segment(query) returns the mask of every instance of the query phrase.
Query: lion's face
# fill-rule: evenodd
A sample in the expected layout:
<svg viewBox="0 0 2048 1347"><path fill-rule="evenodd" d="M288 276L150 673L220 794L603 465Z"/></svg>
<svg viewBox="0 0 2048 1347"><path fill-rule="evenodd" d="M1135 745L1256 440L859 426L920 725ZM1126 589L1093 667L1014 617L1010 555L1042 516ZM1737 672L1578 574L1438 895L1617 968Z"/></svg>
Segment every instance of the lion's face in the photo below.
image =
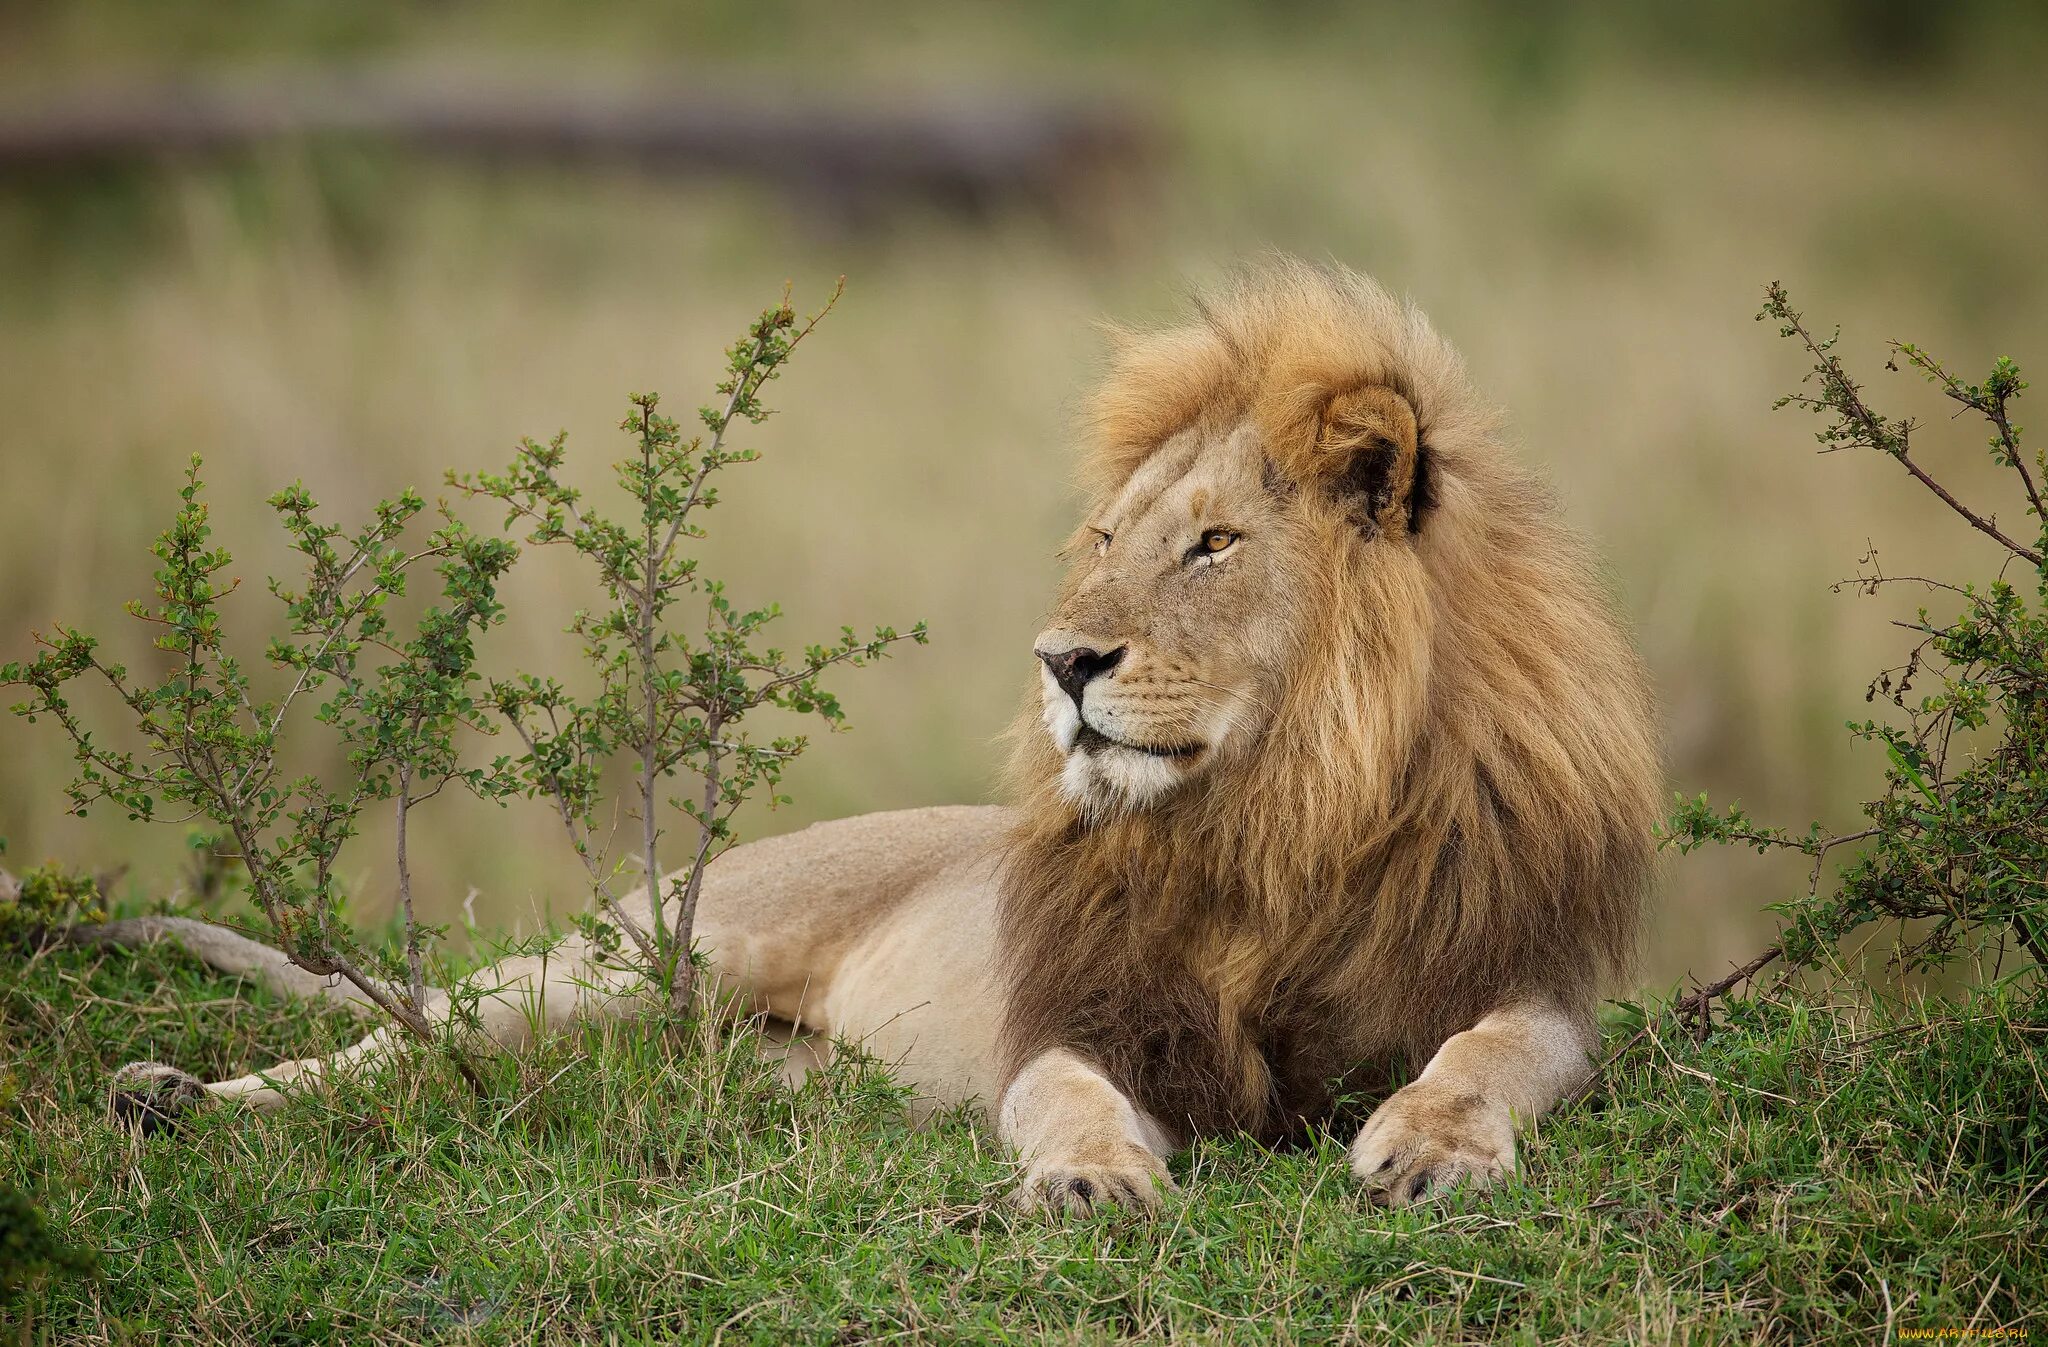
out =
<svg viewBox="0 0 2048 1347"><path fill-rule="evenodd" d="M1267 731L1297 647L1297 589L1286 577L1309 573L1318 535L1299 486L1275 469L1257 428L1247 422L1227 431L1191 429L1168 441L1096 508L1069 548L1074 563L1050 624L1036 639L1045 728L1064 759L1060 785L1068 799L1090 813L1151 805L1196 778L1222 772L1254 750Z"/></svg>

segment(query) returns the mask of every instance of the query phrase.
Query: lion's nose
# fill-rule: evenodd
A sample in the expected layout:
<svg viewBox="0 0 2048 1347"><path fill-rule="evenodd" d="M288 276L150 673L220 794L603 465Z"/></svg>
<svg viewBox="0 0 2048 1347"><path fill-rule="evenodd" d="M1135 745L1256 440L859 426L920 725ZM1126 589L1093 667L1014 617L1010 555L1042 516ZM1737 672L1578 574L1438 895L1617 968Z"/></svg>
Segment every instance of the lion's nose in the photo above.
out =
<svg viewBox="0 0 2048 1347"><path fill-rule="evenodd" d="M1045 664L1062 690L1079 706L1086 686L1092 680L1110 672L1122 661L1127 647L1120 646L1105 653L1086 646L1056 652L1040 650L1034 652Z"/></svg>

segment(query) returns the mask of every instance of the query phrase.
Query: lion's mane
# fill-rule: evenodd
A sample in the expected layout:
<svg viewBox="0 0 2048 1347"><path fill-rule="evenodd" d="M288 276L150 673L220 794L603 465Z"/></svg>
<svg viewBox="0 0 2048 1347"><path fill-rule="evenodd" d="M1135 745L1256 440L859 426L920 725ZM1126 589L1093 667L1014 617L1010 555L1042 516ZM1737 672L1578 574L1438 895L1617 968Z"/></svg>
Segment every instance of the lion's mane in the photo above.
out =
<svg viewBox="0 0 2048 1347"><path fill-rule="evenodd" d="M1333 511L1318 566L1288 580L1309 619L1272 724L1249 762L1199 778L1155 807L1086 820L1058 791L1059 759L1027 708L1011 770L1020 816L1003 877L1004 1050L1012 1072L1035 1050L1066 1045L1087 1053L1163 1123L1187 1133L1240 1128L1275 1141L1328 1114L1334 1099L1419 1067L1444 1039L1513 997L1545 997L1573 1015L1590 1016L1600 988L1633 961L1662 780L1646 682L1585 553L1564 527L1549 493L1505 452L1496 415L1470 386L1459 356L1416 309L1354 273L1276 262L1201 302L1194 321L1158 331L1117 333L1110 372L1095 402L1087 477L1111 489L1181 429L1255 419L1280 470L1305 483L1319 470L1319 416L1335 394L1385 385L1411 403L1419 429L1410 536L1363 540Z"/></svg>

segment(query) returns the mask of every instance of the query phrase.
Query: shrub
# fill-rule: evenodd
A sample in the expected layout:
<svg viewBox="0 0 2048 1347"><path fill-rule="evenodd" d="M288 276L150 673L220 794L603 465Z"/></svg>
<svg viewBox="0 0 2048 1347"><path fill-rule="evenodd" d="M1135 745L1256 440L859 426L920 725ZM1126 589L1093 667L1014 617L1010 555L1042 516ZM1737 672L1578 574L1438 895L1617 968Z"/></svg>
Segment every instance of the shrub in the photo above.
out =
<svg viewBox="0 0 2048 1347"><path fill-rule="evenodd" d="M106 910L97 878L52 861L29 871L18 880L0 869L0 948L35 943L54 933L80 924L96 924L106 920Z"/></svg>
<svg viewBox="0 0 2048 1347"><path fill-rule="evenodd" d="M202 844L238 858L247 891L276 941L302 969L347 980L415 1038L444 1046L474 1085L481 1080L431 1019L424 959L437 931L415 920L409 854L414 811L453 785L498 802L522 794L546 798L565 825L599 904L635 943L646 970L678 1010L692 1006L691 922L704 868L732 839L733 810L761 789L773 792L802 738L749 739L740 722L767 704L841 723L843 711L819 680L832 665L865 663L899 639L925 640L924 627L842 638L793 658L754 642L777 608L740 609L688 554L724 469L759 456L727 444L735 421L762 422L761 392L824 313L800 324L784 295L731 350L718 406L699 412L708 436L685 440L651 393L633 397L635 452L615 468L636 510L621 522L596 512L562 476L566 439L523 443L505 474L447 479L458 494L506 507L504 526L530 546L565 545L592 563L609 606L570 621L596 676L589 696L531 672L491 678L479 667L477 639L505 617L497 589L521 551L512 539L479 532L411 489L383 502L354 532L325 521L302 483L269 500L305 567L298 583L270 582L286 630L267 644L268 679L250 674L223 638L229 552L215 544L197 456L191 461L173 521L156 543L155 596L128 609L155 629L156 667L136 672L103 658L99 641L75 627L37 635L38 656L0 668L0 681L28 689L16 713L55 721L72 742L78 773L68 790L75 813L110 803L135 819L196 818L218 832ZM661 805L677 804L695 824L686 862L665 877L678 914L643 932L617 905L626 867L606 854L596 822L605 765L617 756L634 762L643 874L660 876ZM369 807L383 804L395 817L394 873L402 932L398 955L368 946L347 920L336 862ZM335 779L285 775L283 743L304 730L309 716L337 739L345 766ZM101 739L70 697L79 679L99 681L124 705L138 749ZM391 612L424 566L439 577L439 598L402 631ZM523 750L483 759L475 746L504 723ZM703 599L704 630L691 637L672 620L690 595ZM681 773L702 782L693 799L669 799L665 784Z"/></svg>
<svg viewBox="0 0 2048 1347"><path fill-rule="evenodd" d="M0 1181L0 1306L5 1306L22 1297L32 1287L50 1278L88 1276L97 1269L97 1259L90 1251L76 1247L52 1230L45 1215L26 1195L7 1183Z"/></svg>
<svg viewBox="0 0 2048 1347"><path fill-rule="evenodd" d="M837 289L819 313L800 323L786 300L761 316L728 352L728 373L716 390L722 401L697 411L704 432L684 442L677 422L659 413L657 394L637 394L621 428L637 440L634 454L614 465L619 487L638 509L624 521L599 514L562 476L565 436L543 445L527 439L504 474L448 477L451 487L506 507L505 525L521 529L529 546L566 546L592 567L609 606L596 613L578 612L570 625L597 680L594 695L579 699L554 679L525 674L491 683L492 703L526 749L515 768L526 791L551 801L589 878L594 904L617 924L599 930L602 939L628 934L673 1011L686 1012L693 999L692 929L705 866L733 841L731 821L737 807L760 790L775 795L786 765L806 747L800 736L757 742L742 729L745 716L766 704L813 716L836 728L845 717L819 679L834 664L863 665L899 639L926 640L923 623L902 635L884 626L865 639L846 627L834 644L808 646L797 659L754 641L781 610L736 608L721 582L704 577L681 545L705 536L698 520L720 500L715 480L726 468L758 459L758 452L728 447L728 433L738 419L757 424L770 415L759 394L839 297ZM620 872L603 850L611 828L597 819L604 766L617 758L633 768L641 876L667 886L663 901L652 905L652 932L645 931L618 905ZM670 873L659 863L664 801L692 820L686 865ZM703 627L694 641L670 620L679 602L692 594L703 600ZM666 784L681 773L699 781L697 798L667 796Z"/></svg>
<svg viewBox="0 0 2048 1347"><path fill-rule="evenodd" d="M1865 827L1836 831L1816 822L1800 833L1756 823L1739 806L1717 811L1703 795L1680 799L1662 840L1683 852L1711 842L1796 851L1813 859L1806 891L1772 907L1782 920L1778 940L1730 975L1679 1003L1703 1018L1712 999L1774 964L1843 972L1840 946L1852 935L1876 923L1892 931L1891 963L1907 971L1932 971L1969 961L1984 974L1973 985L2007 982L2025 996L2040 997L2048 962L2048 563L2048 523L2040 487L2048 475L2041 453L2026 451L2012 412L2026 385L2013 361L2000 357L1981 384L1965 383L1919 347L1894 341L1887 370L1915 369L1987 428L1990 456L2004 469L2029 527L2010 531L1951 491L1916 454L1917 423L1877 413L1834 352L1840 334L1818 339L1775 282L1758 319L1775 321L1812 363L1801 391L1779 401L1824 418L1817 437L1825 450L1862 450L1892 459L1962 521L1997 543L2007 556L1994 577L1963 582L1882 574L1872 554L1851 586L1869 592L1902 584L1930 591L1952 615L1936 618L1924 607L1906 627L1915 638L1900 663L1875 675L1864 698L1883 713L1848 723L1849 732L1884 752L1884 790L1863 806ZM1850 856L1827 884L1826 860L1839 848ZM2015 944L2032 956L2032 967L2009 957Z"/></svg>

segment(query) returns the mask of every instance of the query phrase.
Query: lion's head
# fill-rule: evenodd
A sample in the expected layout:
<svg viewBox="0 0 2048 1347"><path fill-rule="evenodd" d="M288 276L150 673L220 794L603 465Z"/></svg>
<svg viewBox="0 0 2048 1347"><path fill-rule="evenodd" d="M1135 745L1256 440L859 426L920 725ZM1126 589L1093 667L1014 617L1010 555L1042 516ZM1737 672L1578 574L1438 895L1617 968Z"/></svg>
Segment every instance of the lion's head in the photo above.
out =
<svg viewBox="0 0 2048 1347"><path fill-rule="evenodd" d="M1036 639L1038 691L1014 763L1023 812L1003 905L1012 965L1009 1044L1108 1035L1119 1016L1179 1015L1184 1026L1114 1069L1155 1077L1150 1092L1166 1112L1257 1120L1282 1092L1271 1034L1295 1043L1299 1006L1337 1007L1348 1038L1300 1066L1307 1073L1378 1050L1421 1051L1509 982L1584 1008L1596 984L1628 961L1638 923L1660 782L1649 702L1638 665L1546 491L1501 447L1497 418L1469 387L1460 359L1419 312L1357 274L1281 261L1247 274L1182 327L1118 335L1111 371L1094 405L1090 505L1049 623ZM1160 1066L1158 1042L1178 1043L1185 1060Z"/></svg>
<svg viewBox="0 0 2048 1347"><path fill-rule="evenodd" d="M1076 559L1048 627L1037 637L1044 724L1063 759L1060 790L1078 807L1093 814L1150 806L1193 779L1238 771L1260 754L1317 641L1329 637L1330 581L1349 583L1391 624L1408 625L1422 595L1413 547L1430 503L1429 456L1420 449L1415 409L1395 388L1310 370L1289 370L1283 405L1219 387L1198 408L1145 408L1146 412L1193 412L1187 424L1130 424L1120 406L1118 429L1155 447L1103 492L1070 549ZM1392 684L1358 691L1384 708L1405 699L1417 670L1407 669Z"/></svg>
<svg viewBox="0 0 2048 1347"><path fill-rule="evenodd" d="M1284 264L1247 277L1236 291L1205 304L1199 324L1150 334L1119 333L1116 365L1096 403L1091 513L1068 547L1073 564L1048 625L1036 640L1043 723L1059 756L1059 793L1089 816L1151 807L1205 777L1231 791L1275 749L1273 738L1307 731L1355 777L1413 733L1435 628L1424 551L1461 520L1437 521L1439 458L1483 425L1442 384L1459 376L1455 360L1422 318L1358 276ZM1334 716L1320 732L1299 722Z"/></svg>

